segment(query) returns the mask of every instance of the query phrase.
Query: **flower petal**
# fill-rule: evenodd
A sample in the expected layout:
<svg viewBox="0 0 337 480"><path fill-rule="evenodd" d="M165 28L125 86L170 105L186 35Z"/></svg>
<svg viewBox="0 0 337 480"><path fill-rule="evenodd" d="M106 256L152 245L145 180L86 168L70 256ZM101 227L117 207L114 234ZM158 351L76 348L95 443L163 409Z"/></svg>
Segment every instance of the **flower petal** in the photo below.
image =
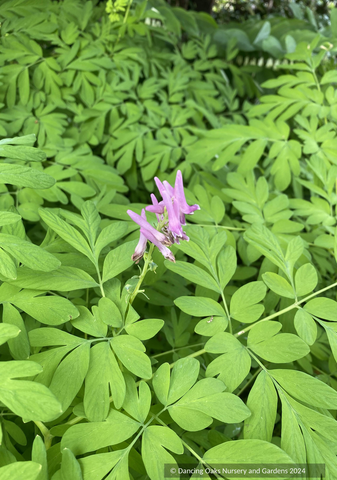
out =
<svg viewBox="0 0 337 480"><path fill-rule="evenodd" d="M156 177L154 179L158 189L161 195L162 195L163 192L166 191L166 190L163 184L159 179L160 178Z"/></svg>
<svg viewBox="0 0 337 480"><path fill-rule="evenodd" d="M141 232L145 234L143 235L146 235L149 241L153 243L159 250L165 258L173 262L175 262L175 258L172 252L164 245L157 241L158 240L154 237L153 237L151 233L147 231L143 231L143 229L141 229Z"/></svg>
<svg viewBox="0 0 337 480"><path fill-rule="evenodd" d="M200 209L199 205L196 204L192 206L189 206L186 201L184 190L182 174L180 170L178 170L176 177L174 191L174 196L175 198L178 202L181 213L186 214L193 214L195 210L199 210ZM184 225L186 223L180 222Z"/></svg>
<svg viewBox="0 0 337 480"><path fill-rule="evenodd" d="M171 199L174 195L174 188L166 181L164 181L163 184L167 192L168 192L171 197Z"/></svg>
<svg viewBox="0 0 337 480"><path fill-rule="evenodd" d="M167 210L169 223L169 229L172 233L175 236L182 237L182 233L183 233L181 224L179 218L179 206L176 202L172 203L172 200L169 195L167 191L163 191L163 198L165 206Z"/></svg>
<svg viewBox="0 0 337 480"><path fill-rule="evenodd" d="M155 213L158 221L159 223L162 219L162 217L161 217L164 213L164 209L165 207L163 202L162 201L158 203L158 201L155 195L153 194L151 194L152 205L150 205L146 207L146 211L149 211Z"/></svg>
<svg viewBox="0 0 337 480"><path fill-rule="evenodd" d="M145 252L147 244L147 239L145 235L143 234L141 230L140 231L140 238L138 243L135 249L135 251L131 258L135 263L138 263L139 261L143 256Z"/></svg>
<svg viewBox="0 0 337 480"><path fill-rule="evenodd" d="M144 209L142 210L142 214L141 216L130 210L127 210L127 213L134 222L138 224L141 228L151 233L153 237L155 237L156 238L158 242L167 243L167 240L164 234L156 230L146 219L146 214Z"/></svg>

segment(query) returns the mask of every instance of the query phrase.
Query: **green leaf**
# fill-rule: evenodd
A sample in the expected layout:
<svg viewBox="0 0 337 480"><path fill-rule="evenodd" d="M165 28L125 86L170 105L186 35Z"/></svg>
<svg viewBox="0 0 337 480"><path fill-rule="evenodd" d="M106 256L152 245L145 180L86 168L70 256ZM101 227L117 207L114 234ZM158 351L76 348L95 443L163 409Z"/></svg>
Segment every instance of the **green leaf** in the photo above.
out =
<svg viewBox="0 0 337 480"><path fill-rule="evenodd" d="M85 378L84 409L87 417L91 422L104 421L108 415L110 407L110 403L109 398L110 394L109 387L110 386L114 403L116 408L120 408L124 402L126 388L124 379L113 353L107 342L100 342L92 347L90 351L90 361L88 373Z"/></svg>
<svg viewBox="0 0 337 480"><path fill-rule="evenodd" d="M118 450L107 453L96 453L78 459L84 480L92 478L103 478L112 473L116 475L115 478L122 478L118 475L125 473L125 478L129 480L128 471L128 456L129 452L127 448L126 449ZM119 470L124 468L124 472Z"/></svg>
<svg viewBox="0 0 337 480"><path fill-rule="evenodd" d="M272 262L276 265L287 275L287 269L283 252L277 238L269 229L262 225L254 224L251 228L244 233L244 238L247 242L253 246L261 253Z"/></svg>
<svg viewBox="0 0 337 480"><path fill-rule="evenodd" d="M16 326L8 323L3 323L1 324L0 325L0 345L1 345L8 341L9 339L17 337L20 333L20 329Z"/></svg>
<svg viewBox="0 0 337 480"><path fill-rule="evenodd" d="M230 309L231 316L237 320L244 323L251 323L257 320L262 314L264 310L264 305L256 305L259 301L263 300L266 294L266 286L260 281L255 282L251 282L243 286L236 291L231 298Z"/></svg>
<svg viewBox="0 0 337 480"><path fill-rule="evenodd" d="M285 395L282 392L280 396L282 404L282 422L281 445L282 449L291 456L296 463L306 463L306 450L301 430L298 421L298 413L292 406Z"/></svg>
<svg viewBox="0 0 337 480"><path fill-rule="evenodd" d="M253 328L250 331L248 335L248 345L253 344L261 342L270 338L277 334L281 330L282 326L281 322L273 321L263 321L263 322L255 324Z"/></svg>
<svg viewBox="0 0 337 480"><path fill-rule="evenodd" d="M245 347L241 343L241 342L230 334L225 332L221 332L212 337L205 345L205 350L210 353L222 354L210 363L206 370L206 376L211 377L218 376L219 379L223 381L226 386L228 391L232 392L239 386L249 373L251 366L251 359Z"/></svg>
<svg viewBox="0 0 337 480"><path fill-rule="evenodd" d="M86 340L77 336L68 333L64 331L57 328L52 328L46 327L44 328L37 328L29 331L29 339L32 346L36 347L55 346L59 346L68 345L74 347L86 342Z"/></svg>
<svg viewBox="0 0 337 480"><path fill-rule="evenodd" d="M308 345L312 345L316 341L317 335L317 326L311 315L303 309L299 309L295 315L294 321L294 325L298 334Z"/></svg>
<svg viewBox="0 0 337 480"><path fill-rule="evenodd" d="M247 148L241 160L239 165L238 172L244 174L248 172L253 169L260 159L268 142L264 139L257 139L250 144Z"/></svg>
<svg viewBox="0 0 337 480"><path fill-rule="evenodd" d="M103 229L99 235L95 244L95 255L97 259L102 249L125 235L128 229L127 222L115 222Z"/></svg>
<svg viewBox="0 0 337 480"><path fill-rule="evenodd" d="M58 188L59 188L72 195L76 195L82 198L90 197L94 195L96 193L94 189L85 183L76 181L73 181L63 182L62 181L57 183Z"/></svg>
<svg viewBox="0 0 337 480"><path fill-rule="evenodd" d="M123 442L132 436L138 430L141 425L137 422L129 417L117 411L112 409L105 422L92 422L71 426L65 433L61 442L61 448L67 448L71 450L75 456L80 455Z"/></svg>
<svg viewBox="0 0 337 480"><path fill-rule="evenodd" d="M20 145L20 147L7 145L1 142L0 147L0 157L7 157L7 158L20 160L28 162L43 162L46 158L46 154L42 151L30 146L26 146ZM16 137L16 138L21 138L34 137L32 143L35 143L35 135L29 135L21 137ZM5 140L14 141L11 143L20 143L11 139L2 139ZM49 177L50 179L53 177Z"/></svg>
<svg viewBox="0 0 337 480"><path fill-rule="evenodd" d="M82 289L98 287L97 282L88 274L84 270L72 267L62 266L57 269L47 273L37 273L30 269L25 267L18 268L17 278L9 282L13 285L23 288L45 291L50 290L65 292Z"/></svg>
<svg viewBox="0 0 337 480"><path fill-rule="evenodd" d="M239 423L246 419L251 413L240 398L232 394L222 391L226 388L222 381L212 378L205 378L196 383L179 401L169 407L168 411L173 420L182 428L189 431L197 431L208 427L212 422L212 417L224 423Z"/></svg>
<svg viewBox="0 0 337 480"><path fill-rule="evenodd" d="M81 468L78 462L72 452L68 448L64 448L62 451L61 475L61 480L67 480L70 478L73 480L83 480Z"/></svg>
<svg viewBox="0 0 337 480"><path fill-rule="evenodd" d="M43 221L64 240L71 245L77 250L82 253L86 256L91 260L93 260L93 255L90 248L88 244L81 234L73 227L58 216L50 211L46 210L39 209L39 213Z"/></svg>
<svg viewBox="0 0 337 480"><path fill-rule="evenodd" d="M225 212L225 208L223 202L219 196L213 196L211 202L211 212L216 224L219 224L222 220L224 216Z"/></svg>
<svg viewBox="0 0 337 480"><path fill-rule="evenodd" d="M183 312L196 317L200 317L214 315L226 317L225 312L219 303L209 298L203 297L180 297L173 302L177 305Z"/></svg>
<svg viewBox="0 0 337 480"><path fill-rule="evenodd" d="M251 412L251 415L245 423L244 430L244 439L259 439L271 442L276 419L278 399L274 385L267 372L261 371L256 379L248 397L247 406Z"/></svg>
<svg viewBox="0 0 337 480"><path fill-rule="evenodd" d="M168 363L162 364L155 373L152 381L154 390L160 402L165 406L173 403L181 397L193 386L197 379L199 374L200 366L199 362L193 358L184 358L176 361L172 370L171 379L170 376L170 368Z"/></svg>
<svg viewBox="0 0 337 480"><path fill-rule="evenodd" d="M301 237L297 236L297 237L293 238L288 244L285 257L285 261L287 266L287 272L286 272L288 276L292 277L293 273L293 268L298 259L300 258L303 253L304 249L303 239L302 241Z"/></svg>
<svg viewBox="0 0 337 480"><path fill-rule="evenodd" d="M169 261L165 261L165 266L170 270L180 275L185 278L191 282L204 287L212 290L218 293L222 292L221 291L217 283L207 272L193 264L180 261L173 263Z"/></svg>
<svg viewBox="0 0 337 480"><path fill-rule="evenodd" d="M296 413L299 422L300 422L306 426L306 428L310 427L318 433L327 439L334 442L336 441L337 431L337 427L336 420L325 411L323 410L324 414L320 413L317 409L313 409L302 404L297 401L289 395L284 391L281 394L281 398L284 397L287 402Z"/></svg>
<svg viewBox="0 0 337 480"><path fill-rule="evenodd" d="M28 290L25 290L23 295L21 292L11 299L11 303L24 311L40 322L49 325L59 325L75 318L78 317L79 313L76 307L68 300L62 297L54 296L45 296L33 297L32 294L38 295L41 293Z"/></svg>
<svg viewBox="0 0 337 480"><path fill-rule="evenodd" d="M259 343L253 343L255 344L248 343L248 346L259 356L268 361L275 363L288 363L304 357L310 352L308 345L302 340L295 335L286 333L282 333Z"/></svg>
<svg viewBox="0 0 337 480"><path fill-rule="evenodd" d="M153 337L160 331L164 324L164 321L160 319L145 319L147 320L142 320L132 324L125 327L126 332L130 335L132 335L137 338L141 340L147 340Z"/></svg>
<svg viewBox="0 0 337 480"><path fill-rule="evenodd" d="M82 306L78 306L79 316L72 321L72 325L77 329L89 335L96 337L105 337L107 333L107 325L103 323L103 322L98 315L94 317L86 307Z"/></svg>
<svg viewBox="0 0 337 480"><path fill-rule="evenodd" d="M89 367L90 345L88 342L75 349L65 357L57 368L53 376L53 378L49 388L61 403L63 412L68 408L81 387Z"/></svg>
<svg viewBox="0 0 337 480"><path fill-rule="evenodd" d="M222 289L224 289L231 279L236 272L237 264L236 251L232 246L228 245L224 249L220 251L217 261L217 266L220 283Z"/></svg>
<svg viewBox="0 0 337 480"><path fill-rule="evenodd" d="M99 453L81 458L78 460L82 470L83 474L85 480L92 478L103 478L110 473L116 475L124 475L125 479L129 480L128 475L128 448L123 450L119 450L107 453ZM119 478L124 478L120 476Z"/></svg>
<svg viewBox="0 0 337 480"><path fill-rule="evenodd" d="M101 219L98 213L96 205L91 201L87 201L82 205L81 209L81 213L83 217L85 227L84 232L86 235L90 245L93 250L97 235ZM93 191L91 195L95 194L95 192L92 188ZM84 185L86 184L81 184ZM88 196L90 195L85 195Z"/></svg>
<svg viewBox="0 0 337 480"><path fill-rule="evenodd" d="M132 373L144 379L150 379L152 375L151 361L148 356L144 354L145 348L141 341L130 335L122 335L111 338L111 346L116 355L126 368Z"/></svg>
<svg viewBox="0 0 337 480"><path fill-rule="evenodd" d="M292 396L301 401L319 408L336 409L337 407L337 392L331 387L317 379L303 372L292 370L276 370L276 369L269 372L277 382Z"/></svg>
<svg viewBox="0 0 337 480"><path fill-rule="evenodd" d="M282 450L274 444L265 441L254 439L245 439L225 442L208 450L202 459L209 464L215 463L226 464L237 464L242 465L243 458L246 463L259 464L264 464L267 460L269 464L286 464L293 465L294 463L292 459ZM255 479L258 477L250 477Z"/></svg>
<svg viewBox="0 0 337 480"><path fill-rule="evenodd" d="M198 334L204 336L210 337L220 332L222 332L227 328L228 324L228 319L225 317L217 317L211 316L199 321L194 330Z"/></svg>
<svg viewBox="0 0 337 480"><path fill-rule="evenodd" d="M328 339L331 347L332 353L336 361L337 361L337 324L335 323L319 321L320 325L323 326L327 334Z"/></svg>
<svg viewBox="0 0 337 480"><path fill-rule="evenodd" d="M312 293L317 285L318 281L316 269L309 263L301 266L297 271L295 275L295 284L296 292L298 296L302 296L307 294Z"/></svg>
<svg viewBox="0 0 337 480"><path fill-rule="evenodd" d="M163 363L156 371L153 376L152 383L154 391L158 399L165 407L168 403L168 397L170 386L170 365L167 363ZM195 374L195 378L191 384L192 385L194 384L198 376L200 367L197 367L197 373ZM195 362L192 362L194 369L196 366ZM183 368L184 362L180 362Z"/></svg>
<svg viewBox="0 0 337 480"><path fill-rule="evenodd" d="M293 288L285 278L275 273L271 272L267 272L262 275L263 280L266 284L270 290L281 296L294 299L295 295Z"/></svg>
<svg viewBox="0 0 337 480"><path fill-rule="evenodd" d="M93 306L93 311L95 314L96 318L98 313L100 320L104 323L111 326L119 329L122 325L123 320L120 311L113 301L106 297L104 297L99 300L98 306L98 310L94 310Z"/></svg>
<svg viewBox="0 0 337 480"><path fill-rule="evenodd" d="M29 69L25 66L18 77L18 85L20 98L22 105L26 105L29 99L30 89L29 73Z"/></svg>
<svg viewBox="0 0 337 480"><path fill-rule="evenodd" d="M0 248L0 274L6 278L12 280L16 279L17 277L17 269L14 261L4 250Z"/></svg>
<svg viewBox="0 0 337 480"><path fill-rule="evenodd" d="M41 465L41 470L37 478L37 480L48 480L48 473L47 454L46 450L45 445L42 439L39 435L36 435L32 446L32 461L37 463Z"/></svg>
<svg viewBox="0 0 337 480"><path fill-rule="evenodd" d="M31 146L35 143L36 139L36 135L34 134L28 134L30 135L19 136L12 138L4 138L0 140L0 145L5 145L9 144L16 145L31 145ZM22 149L17 150L20 152L21 150Z"/></svg>
<svg viewBox="0 0 337 480"><path fill-rule="evenodd" d="M189 242L181 242L178 246L179 250L183 251L185 253L199 262L207 268L209 267L209 263L210 263L208 258L198 244L194 242L194 241L190 239ZM198 226L191 231L193 232L199 228Z"/></svg>
<svg viewBox="0 0 337 480"><path fill-rule="evenodd" d="M2 423L3 427L6 431L14 440L14 441L20 445L25 446L27 445L27 439L25 434L21 428L15 423L11 421L4 419L3 419Z"/></svg>
<svg viewBox="0 0 337 480"><path fill-rule="evenodd" d="M0 226L2 226L12 224L18 222L21 218L21 216L15 213L3 211L0 211Z"/></svg>
<svg viewBox="0 0 337 480"><path fill-rule="evenodd" d="M127 374L125 375L126 385L126 393L125 400L123 404L123 409L130 415L134 418L141 423L145 423L150 410L151 404L151 392L149 387L146 382L142 381L139 383L138 392L135 380L131 376Z"/></svg>
<svg viewBox="0 0 337 480"><path fill-rule="evenodd" d="M19 334L12 338L8 340L8 344L12 355L14 359L19 360L24 360L28 358L30 354L30 347L27 333L25 325L21 316L17 309L9 303L3 303L3 320L4 324L10 324L18 329L19 329ZM0 323L0 333L3 326Z"/></svg>
<svg viewBox="0 0 337 480"><path fill-rule="evenodd" d="M337 321L337 302L333 300L328 298L319 297L313 299L306 303L304 309L311 314L320 318L327 320L333 321Z"/></svg>
<svg viewBox="0 0 337 480"><path fill-rule="evenodd" d="M129 268L134 263L131 257L134 252L135 247L137 242L133 241L131 242L127 242L114 249L109 252L104 261L103 270L103 283L115 277L122 272Z"/></svg>
<svg viewBox="0 0 337 480"><path fill-rule="evenodd" d="M16 236L0 233L0 245L4 250L26 266L35 270L46 272L49 272L58 268L62 263L50 253L40 247L35 245Z"/></svg>
<svg viewBox="0 0 337 480"><path fill-rule="evenodd" d="M169 450L179 455L183 454L184 450L181 440L175 432L168 427L156 426L149 426L145 431L142 437L142 457L147 473L149 477L158 480L165 480L166 477L164 472L166 464L172 465L178 470L178 466L174 457L166 451Z"/></svg>
<svg viewBox="0 0 337 480"><path fill-rule="evenodd" d="M61 405L56 398L46 386L36 382L20 380L15 380L15 378L31 377L42 371L42 367L35 362L17 361L0 362L0 401L2 402L17 415L22 417L27 420L42 421L50 421L59 417L62 412Z"/></svg>
<svg viewBox="0 0 337 480"><path fill-rule="evenodd" d="M22 187L26 187L36 189L47 189L51 187L55 184L55 179L39 170L23 166L13 164L9 164L1 163L0 184L8 184L17 186Z"/></svg>
<svg viewBox="0 0 337 480"><path fill-rule="evenodd" d="M9 465L4 466L0 468L0 476L1 480L23 480L21 479L30 480L38 480L38 477L41 471L41 465L34 462L26 461L24 462L16 462Z"/></svg>

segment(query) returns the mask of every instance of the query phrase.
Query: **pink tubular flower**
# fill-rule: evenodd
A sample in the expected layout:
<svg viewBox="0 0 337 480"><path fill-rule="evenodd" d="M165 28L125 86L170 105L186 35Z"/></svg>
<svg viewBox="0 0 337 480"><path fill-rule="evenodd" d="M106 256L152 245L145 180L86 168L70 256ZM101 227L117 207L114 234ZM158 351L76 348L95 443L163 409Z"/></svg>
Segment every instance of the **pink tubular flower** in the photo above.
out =
<svg viewBox="0 0 337 480"><path fill-rule="evenodd" d="M135 249L135 251L131 258L135 263L138 263L139 261L143 256L145 252L147 244L147 240L146 236L142 233L142 228L140 231L140 238L138 243ZM146 214L144 208L141 213L141 217L146 221Z"/></svg>
<svg viewBox="0 0 337 480"><path fill-rule="evenodd" d="M172 233L174 238L181 238L188 241L188 238L182 229L182 225L186 225L185 214L193 214L195 210L199 210L201 208L197 204L189 206L186 201L184 190L182 174L180 170L178 170L176 177L174 189L167 181L161 182L156 176L154 180L163 199L163 203L167 210L169 222L169 229ZM147 207L147 210L154 211L151 207Z"/></svg>
<svg viewBox="0 0 337 480"><path fill-rule="evenodd" d="M164 257L173 262L175 262L175 258L171 251L167 247L166 245L171 245L171 240L162 233L158 231L147 222L145 209L143 208L140 216L134 212L130 210L126 211L132 220L140 226L140 237L134 253L131 258L131 259L137 263L143 256L145 252L147 244L147 241L149 241L155 245L163 255Z"/></svg>
<svg viewBox="0 0 337 480"><path fill-rule="evenodd" d="M186 224L185 217L186 214L193 214L195 211L200 209L199 205L195 204L196 205L189 206L186 201L183 184L182 174L180 170L178 170L176 177L174 191L174 196L179 206L180 214L180 220L183 226Z"/></svg>
<svg viewBox="0 0 337 480"><path fill-rule="evenodd" d="M151 194L151 198L153 205L147 206L146 209L148 211L155 213L158 221L160 221L162 220L162 216L164 213L164 207L165 209L164 202L157 203L159 202L154 194Z"/></svg>
<svg viewBox="0 0 337 480"><path fill-rule="evenodd" d="M179 244L181 239L188 241L189 237L184 232L182 226L186 224L185 215L193 214L195 210L201 209L197 204L189 206L186 201L183 184L183 179L180 169L177 173L174 188L167 181L161 182L156 176L154 179L163 200L159 202L154 194L151 194L152 205L147 206L146 210L156 214L158 225L157 230L147 221L145 210L142 210L141 216L130 210L126 211L132 220L140 226L140 238L132 258L137 263L144 255L148 240L157 247L164 257L175 263L175 257L167 247L174 243Z"/></svg>
<svg viewBox="0 0 337 480"><path fill-rule="evenodd" d="M157 240L149 231L142 231L143 229L139 231L148 238L147 239L157 247L164 257L173 262L175 262L175 258L171 251L166 246L159 242Z"/></svg>
<svg viewBox="0 0 337 480"><path fill-rule="evenodd" d="M178 237L182 238L183 232L181 223L179 217L179 207L178 203L171 198L167 190L164 190L162 193L163 200L167 211L169 224L169 231L173 234L174 238Z"/></svg>
<svg viewBox="0 0 337 480"><path fill-rule="evenodd" d="M166 237L164 234L158 231L147 222L145 210L143 208L141 216L130 210L127 211L127 213L135 223L137 223L144 231L149 232L150 232L155 239L159 242L164 244L165 245L170 245L171 243Z"/></svg>

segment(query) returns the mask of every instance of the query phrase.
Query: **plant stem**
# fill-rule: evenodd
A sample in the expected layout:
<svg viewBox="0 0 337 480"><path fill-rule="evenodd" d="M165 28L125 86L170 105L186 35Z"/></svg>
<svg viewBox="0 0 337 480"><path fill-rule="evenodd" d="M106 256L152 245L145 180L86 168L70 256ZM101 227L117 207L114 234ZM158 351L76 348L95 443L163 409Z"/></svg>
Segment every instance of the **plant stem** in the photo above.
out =
<svg viewBox="0 0 337 480"><path fill-rule="evenodd" d="M218 225L212 225L196 224L198 225L191 224L186 225L189 227L197 226L198 227L204 227L221 228L234 231L244 231L247 229L243 228L233 227Z"/></svg>
<svg viewBox="0 0 337 480"><path fill-rule="evenodd" d="M262 369L260 366L250 379L241 389L236 395L239 397L244 391L253 381L256 377L262 370Z"/></svg>
<svg viewBox="0 0 337 480"><path fill-rule="evenodd" d="M98 264L96 264L96 269L98 277L100 289L101 291L102 297L105 297L105 294L103 286L102 278L100 273Z"/></svg>
<svg viewBox="0 0 337 480"><path fill-rule="evenodd" d="M148 254L147 254L143 269L138 282L130 298L129 303L131 306L138 293L144 279L146 275L148 268L149 265L152 259L152 255L154 248L154 244L151 243Z"/></svg>
<svg viewBox="0 0 337 480"><path fill-rule="evenodd" d="M46 450L47 450L51 447L52 439L54 438L52 434L51 436L49 429L40 421L34 421L35 424L39 429L43 435L44 439L44 442Z"/></svg>
<svg viewBox="0 0 337 480"><path fill-rule="evenodd" d="M221 289L221 294L222 300L224 304L224 309L225 307L226 314L228 318L229 326L229 333L232 334L232 328L231 317L228 308L227 303L222 290Z"/></svg>
<svg viewBox="0 0 337 480"><path fill-rule="evenodd" d="M129 15L130 9L133 2L133 0L130 0L128 3L128 4L123 21L123 25L125 24ZM119 42L121 37L121 33L119 31L118 37L116 41L116 46Z"/></svg>
<svg viewBox="0 0 337 480"><path fill-rule="evenodd" d="M170 353L173 353L183 349L192 348L198 346L202 346L205 344L203 343L196 343L198 344L188 345L183 347L175 348L165 352L151 356L150 358L157 358L166 355Z"/></svg>
<svg viewBox="0 0 337 480"><path fill-rule="evenodd" d="M206 351L205 349L202 349L198 351L185 357L183 357L184 359L187 358L194 358L203 354L207 352ZM170 364L170 368L174 368L172 367L174 366L176 362L174 362Z"/></svg>
<svg viewBox="0 0 337 480"><path fill-rule="evenodd" d="M133 2L133 0L130 0L127 7L126 13L123 20L123 24L125 24L127 20L129 14L130 8Z"/></svg>
<svg viewBox="0 0 337 480"><path fill-rule="evenodd" d="M301 304L306 302L310 299L336 286L337 286L337 282L316 292L308 296L303 299L296 302L288 307L285 308L259 321L240 331L233 336L238 337L242 335L253 328L256 325L266 321L270 320L279 316L293 309L298 307Z"/></svg>
<svg viewBox="0 0 337 480"><path fill-rule="evenodd" d="M208 468L212 469L212 467L208 464L191 448L184 440L180 439L182 443L192 454L200 463L204 465ZM157 422L161 424L162 426L167 427L167 425L160 419L157 417L163 412L161 412L159 413L152 418L154 418L158 421ZM217 477L215 478L224 478L216 473L213 474Z"/></svg>

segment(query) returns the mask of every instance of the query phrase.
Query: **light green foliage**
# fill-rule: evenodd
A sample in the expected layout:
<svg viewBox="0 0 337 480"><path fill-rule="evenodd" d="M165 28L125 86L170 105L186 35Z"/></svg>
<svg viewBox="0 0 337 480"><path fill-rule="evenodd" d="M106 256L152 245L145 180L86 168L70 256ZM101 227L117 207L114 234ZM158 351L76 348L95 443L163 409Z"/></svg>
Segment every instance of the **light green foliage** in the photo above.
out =
<svg viewBox="0 0 337 480"><path fill-rule="evenodd" d="M0 478L10 480L165 480L164 464L177 467L187 463L202 467L230 463L325 463L327 478L336 478L337 407L336 196L337 162L335 72L334 57L337 43L336 10L331 10L332 25L322 31L307 10L303 18L285 19L276 18L222 28L210 16L169 6L164 0L103 2L70 0L37 2L8 0L1 5L0 67L0 242ZM176 262L166 261L156 248L136 265L131 258L139 239L139 229L126 213L129 208L138 213L149 203L149 192L154 192L154 175L171 182L179 168L183 174L187 203L201 206L183 227L190 239L170 246ZM147 211L147 220L154 226L155 215Z"/></svg>
<svg viewBox="0 0 337 480"><path fill-rule="evenodd" d="M24 6L16 10L15 2L9 0L1 11L2 33L0 48L0 63L4 64L0 97L4 107L0 120L1 135L8 136L35 134L41 151L34 153L29 145L22 152L28 162L37 162L31 166L8 164L0 174L0 182L24 186L19 195L20 213L29 221L39 221L38 206L46 202L70 204L80 207L84 199L93 198L102 200L102 208L112 201L119 205L127 201L123 194L128 190L120 174L124 175L129 188L135 190L141 185L151 190L154 174L172 170L185 156L189 146L197 140L196 131L207 129L210 124L215 129L232 118L243 123L235 90L229 85L222 71L232 67L231 63L220 58L208 32L216 23L209 17L188 15L180 9L170 9L164 1L154 7L146 1L133 3L126 0L109 1L96 6L97 2L70 0L65 8L48 0L27 10ZM5 144L0 148L0 155L15 158L15 147ZM221 198L215 198L211 205L217 209L216 219L221 220L223 213ZM181 29L191 30L195 36L180 46ZM41 41L49 42L50 48L43 50ZM21 15L28 21L22 26ZM38 165L47 158L43 168ZM239 80L241 76L236 68L236 76ZM33 187L41 190L32 192ZM222 117L224 111L229 117Z"/></svg>

